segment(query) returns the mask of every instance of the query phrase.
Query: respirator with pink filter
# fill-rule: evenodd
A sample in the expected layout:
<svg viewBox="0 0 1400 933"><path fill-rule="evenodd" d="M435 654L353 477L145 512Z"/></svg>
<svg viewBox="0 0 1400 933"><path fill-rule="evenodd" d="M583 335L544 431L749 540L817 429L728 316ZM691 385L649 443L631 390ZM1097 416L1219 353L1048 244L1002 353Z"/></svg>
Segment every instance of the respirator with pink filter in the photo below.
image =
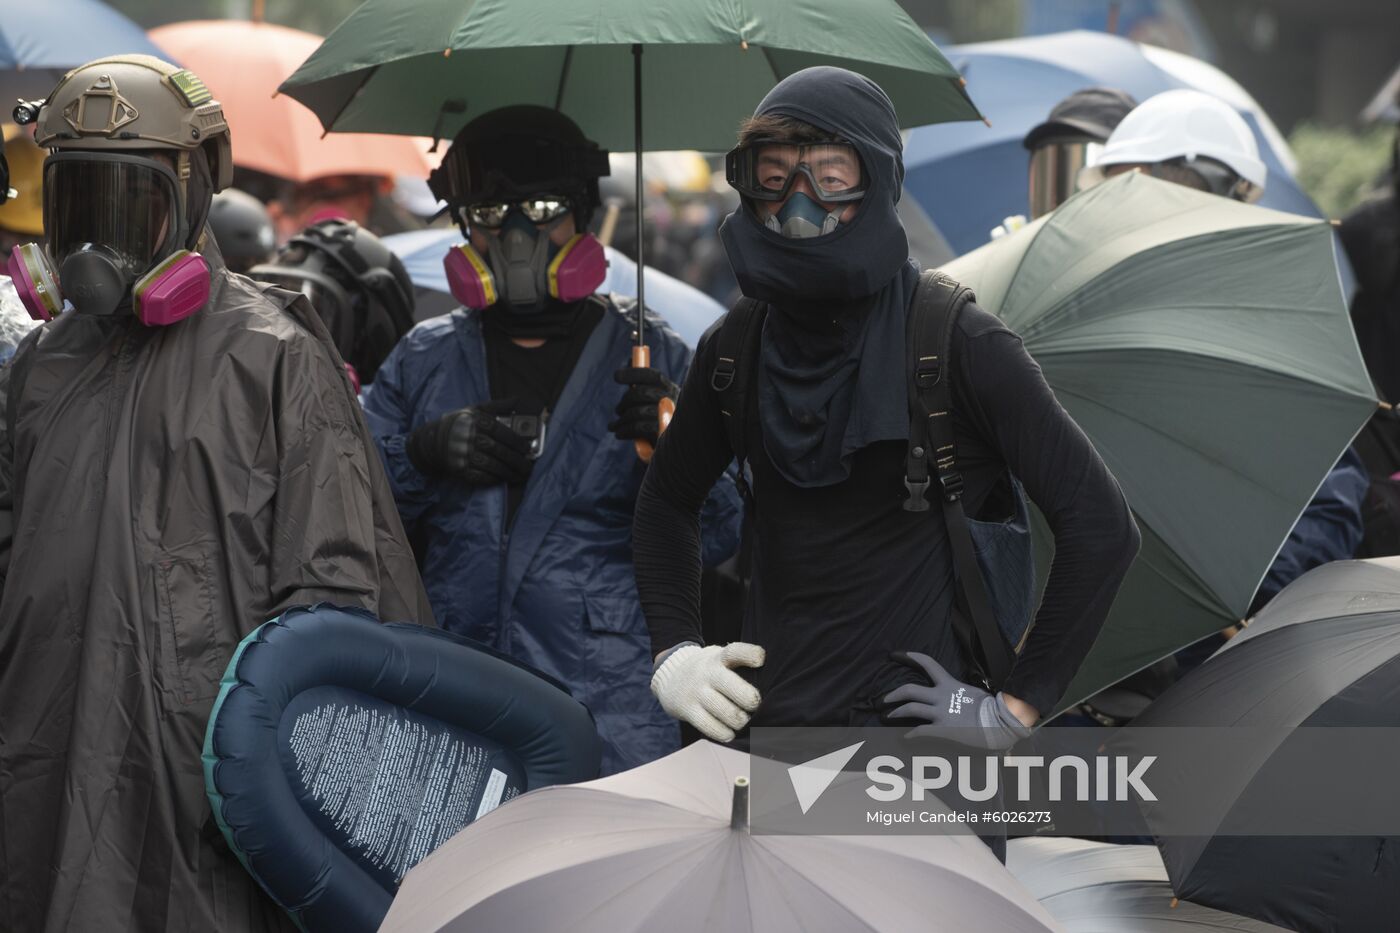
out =
<svg viewBox="0 0 1400 933"><path fill-rule="evenodd" d="M211 283L208 261L192 250L192 230L202 230L208 198L196 218L188 213L183 190L172 168L161 160L125 153L72 151L50 154L44 165L44 219L48 249L32 242L13 248L7 269L20 298L33 318L43 321L57 316L68 302L79 314L112 315L128 307L144 325L171 325L195 313L208 301Z"/></svg>
<svg viewBox="0 0 1400 933"><path fill-rule="evenodd" d="M468 242L453 246L443 261L452 295L467 308L482 310L504 299L520 314L543 308L547 297L568 304L592 295L606 278L607 260L603 245L591 234L574 234L561 245L554 242L551 234L570 214L566 200L541 196L516 204L478 205L468 209L472 230L480 233L489 245L485 257Z"/></svg>

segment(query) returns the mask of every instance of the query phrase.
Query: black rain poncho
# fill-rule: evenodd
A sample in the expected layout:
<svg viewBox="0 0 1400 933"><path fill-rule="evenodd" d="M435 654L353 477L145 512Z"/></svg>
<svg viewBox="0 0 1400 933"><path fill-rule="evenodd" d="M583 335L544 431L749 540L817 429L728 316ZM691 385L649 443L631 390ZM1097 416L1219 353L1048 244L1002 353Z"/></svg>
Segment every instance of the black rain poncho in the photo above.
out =
<svg viewBox="0 0 1400 933"><path fill-rule="evenodd" d="M211 299L195 316L168 327L145 328L130 314L101 318L68 313L32 333L0 378L0 886L0 929L16 931L237 931L293 928L226 848L211 820L200 763L201 743L219 679L239 639L285 607L322 601L367 608L386 620L431 622L430 611L380 464L339 360L305 299L228 274L219 258L206 253L214 269Z"/></svg>

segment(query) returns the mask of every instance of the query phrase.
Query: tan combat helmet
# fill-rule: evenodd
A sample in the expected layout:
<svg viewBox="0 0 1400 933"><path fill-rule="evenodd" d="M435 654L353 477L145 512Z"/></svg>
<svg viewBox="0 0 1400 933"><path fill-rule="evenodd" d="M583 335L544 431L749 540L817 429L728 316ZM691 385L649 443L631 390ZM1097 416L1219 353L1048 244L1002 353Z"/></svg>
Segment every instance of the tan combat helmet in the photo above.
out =
<svg viewBox="0 0 1400 933"><path fill-rule="evenodd" d="M166 149L177 150L178 175L183 185L189 179L189 151L204 149L215 192L231 185L233 170L229 129L221 106L195 74L149 55L128 54L99 59L69 71L38 110L34 140L39 147L68 151L106 151Z"/></svg>

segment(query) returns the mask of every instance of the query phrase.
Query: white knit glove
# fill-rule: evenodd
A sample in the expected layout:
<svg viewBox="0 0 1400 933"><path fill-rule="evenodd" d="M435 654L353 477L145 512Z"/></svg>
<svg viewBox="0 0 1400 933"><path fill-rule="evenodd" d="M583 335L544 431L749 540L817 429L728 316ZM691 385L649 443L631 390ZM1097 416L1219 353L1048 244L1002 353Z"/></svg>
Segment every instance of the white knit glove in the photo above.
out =
<svg viewBox="0 0 1400 933"><path fill-rule="evenodd" d="M668 714L693 726L709 739L728 743L747 722L760 701L760 692L731 669L738 666L761 667L765 659L764 649L754 644L735 642L725 646L685 644L671 651L655 672L651 681L652 691Z"/></svg>

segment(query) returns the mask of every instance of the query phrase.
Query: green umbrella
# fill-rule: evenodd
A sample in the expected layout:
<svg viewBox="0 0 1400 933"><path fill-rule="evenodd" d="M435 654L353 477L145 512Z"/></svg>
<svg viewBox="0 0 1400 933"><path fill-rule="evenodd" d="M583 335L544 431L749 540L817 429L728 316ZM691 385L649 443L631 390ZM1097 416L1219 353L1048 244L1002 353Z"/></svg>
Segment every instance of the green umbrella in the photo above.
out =
<svg viewBox="0 0 1400 933"><path fill-rule="evenodd" d="M956 70L893 0L568 0L559 3L540 0L368 0L334 31L280 89L315 111L326 129L450 137L473 117L506 105L533 104L551 107L571 117L591 139L610 149L634 148L640 168L643 149L730 149L740 122L779 79L813 65L837 65L861 72L885 88L906 126L979 117ZM650 365L643 336L645 300L641 223L637 224L637 324L632 366ZM641 168L636 179L637 205L643 204ZM638 455L649 460L650 446L638 441ZM662 428L669 419L668 403L662 403Z"/></svg>
<svg viewBox="0 0 1400 933"><path fill-rule="evenodd" d="M528 103L561 109L606 149L635 149L635 46L641 46L641 78L648 91L641 111L646 148L724 151L733 146L739 123L779 79L812 65L838 65L858 71L880 84L893 100L904 126L981 117L963 91L958 73L894 0L563 0L368 0L328 36L320 48L284 83L282 90L316 112L326 129L450 137L471 118L501 106Z"/></svg>
<svg viewBox="0 0 1400 933"><path fill-rule="evenodd" d="M945 272L973 288L980 302L1021 335L1063 405L1088 434L1118 480L1142 530L1143 544L1101 634L1062 702L1072 704L1196 639L1241 620L1283 541L1328 472L1377 405L1351 326L1327 222L1249 206L1131 172L1078 195L1047 217L945 265ZM1042 520L1038 558L1050 553Z"/></svg>

